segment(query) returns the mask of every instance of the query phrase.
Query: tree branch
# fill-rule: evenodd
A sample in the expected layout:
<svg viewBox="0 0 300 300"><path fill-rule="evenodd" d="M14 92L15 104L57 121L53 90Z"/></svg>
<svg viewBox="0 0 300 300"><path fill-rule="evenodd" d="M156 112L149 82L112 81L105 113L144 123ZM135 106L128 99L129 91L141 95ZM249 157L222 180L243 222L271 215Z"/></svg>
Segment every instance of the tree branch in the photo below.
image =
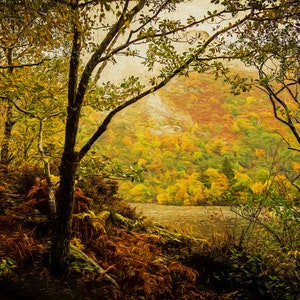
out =
<svg viewBox="0 0 300 300"><path fill-rule="evenodd" d="M297 94L295 95L291 89L290 87L292 86L296 86L297 85L297 81L295 80L291 81L293 82L287 84L283 81L281 82L282 86L283 87L279 89L276 93L276 95L279 95L282 91L287 90L289 94L294 101L295 103L299 105L299 102L297 98Z"/></svg>
<svg viewBox="0 0 300 300"><path fill-rule="evenodd" d="M289 142L284 136L280 135L281 137L287 145L288 147L288 149L295 151L300 152L300 149L298 148L291 147L290 143Z"/></svg>
<svg viewBox="0 0 300 300"><path fill-rule="evenodd" d="M33 118L44 121L49 118L55 117L61 114L63 112L56 112L51 114L47 117L45 117L43 118L35 114L34 112L28 111L20 107L12 100L8 97L4 96L0 96L0 99L7 100L14 105L15 108L19 111L27 115L28 115Z"/></svg>
<svg viewBox="0 0 300 300"><path fill-rule="evenodd" d="M146 90L140 94L134 97L117 107L108 114L91 138L87 142L81 149L78 154L78 162L82 159L101 135L106 131L107 127L113 118L116 114L132 104L135 103L146 96L158 90L164 86L173 78L189 67L191 63L198 59L200 54L204 52L208 45L213 41L220 35L229 30L234 28L234 27L238 26L244 22L249 18L249 14L242 19L233 24L232 24L217 32L208 39L196 53L191 55L184 63L173 71L169 76L165 78L159 83L155 86Z"/></svg>
<svg viewBox="0 0 300 300"><path fill-rule="evenodd" d="M95 76L93 82L95 84L97 83L100 77L102 72L105 68L108 62L108 58L106 59L104 59ZM119 31L113 39L110 44L106 50L107 53L109 53L117 41L119 36L120 36L121 32L120 29ZM128 7L129 1L131 0L127 0L124 6L123 10L122 15L125 14Z"/></svg>
<svg viewBox="0 0 300 300"><path fill-rule="evenodd" d="M265 88L266 90L273 107L274 117L284 124L289 127L297 141L300 145L300 137L299 133L292 120L290 115L289 110L285 102L280 99L277 95L272 89L271 87L267 86ZM277 111L276 100L278 104L279 103L284 110L286 115L286 119L284 119L278 115Z"/></svg>
<svg viewBox="0 0 300 300"><path fill-rule="evenodd" d="M78 88L77 96L76 97L76 102L79 109L82 104L88 85L90 79L93 71L97 65L101 62L101 57L107 48L114 38L125 24L126 21L131 21L136 14L141 10L142 10L147 0L141 0L126 14L122 14L117 22L113 25L111 29L103 40L98 49L92 56L88 62L82 74L80 82ZM125 3L128 5L129 0ZM125 11L126 6L123 10Z"/></svg>
<svg viewBox="0 0 300 300"><path fill-rule="evenodd" d="M131 39L132 35L137 32L141 31L145 26L155 19L164 8L169 2L169 0L166 0L157 11L152 17L147 20L147 22L146 22L134 30L130 31L128 38L125 44L128 44Z"/></svg>
<svg viewBox="0 0 300 300"><path fill-rule="evenodd" d="M81 36L79 27L78 22L79 15L76 7L72 12L73 14L73 30L72 47L69 68L68 93L68 101L71 106L75 105L75 101L76 97L78 80L78 71L80 63L81 40Z"/></svg>
<svg viewBox="0 0 300 300"><path fill-rule="evenodd" d="M50 61L52 59L44 59L39 62L35 63L31 63L19 65L14 65L0 66L0 69L14 69L26 67L31 67L38 66L42 64L46 61Z"/></svg>
<svg viewBox="0 0 300 300"><path fill-rule="evenodd" d="M213 17L221 16L222 14L226 13L230 13L229 11L224 10L213 16L206 17L200 20L173 30L164 33L160 33L154 34L151 36L153 39L171 35L180 32L184 32L188 29L196 26L207 21ZM103 56L99 61L99 62L110 59L110 58L131 45L135 45L143 43L143 42L149 38L149 36L145 35L146 36L139 37L132 40L131 41L129 37L127 40L124 44L119 46L111 51L107 56ZM130 37L132 36L130 32ZM175 41L178 42L178 39ZM139 27L142 28L142 26Z"/></svg>

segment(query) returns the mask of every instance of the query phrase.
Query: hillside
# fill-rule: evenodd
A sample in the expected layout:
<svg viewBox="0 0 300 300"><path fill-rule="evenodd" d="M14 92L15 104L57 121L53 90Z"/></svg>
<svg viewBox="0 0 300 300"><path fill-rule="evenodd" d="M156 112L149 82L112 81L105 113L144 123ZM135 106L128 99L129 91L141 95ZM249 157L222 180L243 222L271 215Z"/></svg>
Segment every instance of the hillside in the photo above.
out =
<svg viewBox="0 0 300 300"><path fill-rule="evenodd" d="M216 80L210 75L190 73L189 77L182 77L173 79L169 84L158 92L149 96L145 99L121 112L114 121L115 126L121 122L134 124L143 127L149 122L155 127L175 124L183 130L187 130L196 124L198 128L198 134L210 134L216 137L225 139L230 142L239 138L242 133L237 133L234 126L238 119L243 118L249 118L256 119L258 124L264 126L266 131L286 133L286 128L274 118L272 108L266 95L261 90L254 90L237 96L231 94L229 86L221 80Z"/></svg>
<svg viewBox="0 0 300 300"><path fill-rule="evenodd" d="M163 89L119 113L95 147L92 158L94 162L105 160L104 172L108 174L115 171L115 178L128 178L136 182L120 181L120 194L130 201L180 205L227 204L229 200L223 198L224 194L232 185L230 174L235 174L235 180L248 177L246 186L250 189L261 181L259 173L265 172L264 181L269 175L296 176L294 167L299 158L299 154L287 150L287 146L280 135L291 141L293 139L286 128L274 118L272 108L264 94L257 90L237 95L230 94L228 86L220 80L216 81L211 75L190 74L190 77L182 77L172 81ZM90 125L91 121L103 118L101 114L89 113L82 125L82 137L94 130Z"/></svg>
<svg viewBox="0 0 300 300"><path fill-rule="evenodd" d="M192 116L193 121L198 125L200 132L208 132L212 135L224 139L229 142L237 139L241 137L241 132L237 132L234 128L237 121L242 118L257 119L257 125L260 123L268 131L277 131L284 132L283 127L273 116L272 108L266 95L262 91L256 90L238 95L234 95L230 93L230 87L220 79L216 80L211 76L203 74L201 75L193 73L188 77L178 78L159 93L163 99L170 100L179 109Z"/></svg>

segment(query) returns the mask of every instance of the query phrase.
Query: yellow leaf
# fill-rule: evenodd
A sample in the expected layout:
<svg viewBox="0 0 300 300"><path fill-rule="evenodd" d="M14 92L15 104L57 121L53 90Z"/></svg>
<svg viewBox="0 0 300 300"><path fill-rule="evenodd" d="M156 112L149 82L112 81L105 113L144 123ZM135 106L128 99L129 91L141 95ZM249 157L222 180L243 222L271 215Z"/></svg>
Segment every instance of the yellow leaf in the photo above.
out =
<svg viewBox="0 0 300 300"><path fill-rule="evenodd" d="M253 193L258 195L262 194L265 189L264 183L263 185L261 182L256 182L252 185L250 186L252 187L250 187Z"/></svg>
<svg viewBox="0 0 300 300"><path fill-rule="evenodd" d="M292 166L294 171L296 172L300 172L300 163L294 162L292 162Z"/></svg>
<svg viewBox="0 0 300 300"><path fill-rule="evenodd" d="M147 160L143 159L144 158L139 158L137 164L138 162L138 166L145 166L147 164Z"/></svg>
<svg viewBox="0 0 300 300"><path fill-rule="evenodd" d="M258 157L260 157L264 155L265 154L265 150L263 149L255 149L255 155Z"/></svg>
<svg viewBox="0 0 300 300"><path fill-rule="evenodd" d="M128 29L130 26L130 20L126 20L124 23L124 24Z"/></svg>

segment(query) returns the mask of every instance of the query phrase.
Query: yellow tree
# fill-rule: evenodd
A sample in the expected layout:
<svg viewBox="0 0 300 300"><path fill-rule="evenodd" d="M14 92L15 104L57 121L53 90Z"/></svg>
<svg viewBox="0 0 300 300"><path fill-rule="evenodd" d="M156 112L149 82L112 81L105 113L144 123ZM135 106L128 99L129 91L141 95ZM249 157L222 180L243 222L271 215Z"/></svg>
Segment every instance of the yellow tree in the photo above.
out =
<svg viewBox="0 0 300 300"><path fill-rule="evenodd" d="M12 0L8 1L0 1L0 14L1 18L0 27L0 69L1 87L0 98L4 113L4 133L0 149L0 162L1 166L6 168L12 159L12 155L9 148L11 140L12 130L17 120L16 114L13 103L18 101L17 82L13 82L21 76L17 72L22 68L34 68L40 65L45 61L54 57L57 50L61 47L63 36L60 31L57 30L55 26L51 26L50 23L54 22L57 16L53 9L53 3L50 1L19 1ZM11 91L10 87L15 87L14 92Z"/></svg>

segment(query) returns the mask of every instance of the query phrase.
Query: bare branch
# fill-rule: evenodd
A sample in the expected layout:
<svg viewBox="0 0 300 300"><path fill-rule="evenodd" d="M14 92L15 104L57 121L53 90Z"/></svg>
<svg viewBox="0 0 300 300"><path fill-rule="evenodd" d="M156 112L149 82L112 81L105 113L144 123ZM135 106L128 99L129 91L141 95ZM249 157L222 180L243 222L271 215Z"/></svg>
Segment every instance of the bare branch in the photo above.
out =
<svg viewBox="0 0 300 300"><path fill-rule="evenodd" d="M266 86L265 88L268 94L273 107L273 110L275 118L282 122L284 124L288 126L292 132L298 143L300 144L300 135L292 120L289 110L285 102L278 97L278 95L276 95L270 86ZM286 117L286 119L284 119L278 115L277 111L278 111L276 103L279 103L284 110Z"/></svg>
<svg viewBox="0 0 300 300"><path fill-rule="evenodd" d="M295 80L291 81L293 82L287 84L283 81L281 82L282 86L276 93L276 95L278 95L285 90L288 91L289 94L294 101L295 103L299 104L299 102L297 98L297 94L296 96L293 91L292 91L290 87L292 86L296 86L297 85L297 81Z"/></svg>
<svg viewBox="0 0 300 300"><path fill-rule="evenodd" d="M141 10L142 10L147 0L141 0L126 14L122 14L117 22L113 25L111 29L103 40L98 49L92 56L88 62L82 74L80 83L79 83L77 96L76 101L80 107L81 106L87 89L88 83L91 77L91 75L96 66L101 62L101 57L107 48L114 38L125 24L125 22L132 20L135 15ZM124 7L124 11L125 9L127 7ZM128 4L128 0L126 3Z"/></svg>
<svg viewBox="0 0 300 300"><path fill-rule="evenodd" d="M284 136L280 135L281 137L287 145L288 147L288 149L295 151L300 152L300 149L299 148L291 147L290 143Z"/></svg>

